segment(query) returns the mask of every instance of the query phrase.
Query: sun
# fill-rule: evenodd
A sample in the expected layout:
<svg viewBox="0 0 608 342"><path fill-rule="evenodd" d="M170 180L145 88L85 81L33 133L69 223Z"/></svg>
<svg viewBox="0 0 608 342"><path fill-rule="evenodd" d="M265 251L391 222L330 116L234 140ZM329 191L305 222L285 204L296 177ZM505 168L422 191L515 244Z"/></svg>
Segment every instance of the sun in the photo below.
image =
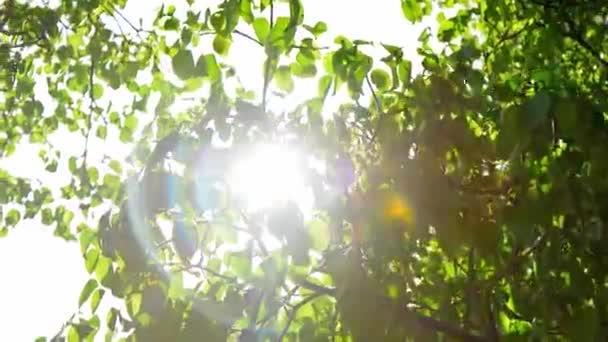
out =
<svg viewBox="0 0 608 342"><path fill-rule="evenodd" d="M228 182L234 195L243 201L246 208L253 211L263 209L270 208L288 200L293 200L304 212L310 205L311 197L304 181L304 176L299 166L298 160L299 156L297 152L283 145L266 143L256 145L251 152L235 162L228 175Z"/></svg>

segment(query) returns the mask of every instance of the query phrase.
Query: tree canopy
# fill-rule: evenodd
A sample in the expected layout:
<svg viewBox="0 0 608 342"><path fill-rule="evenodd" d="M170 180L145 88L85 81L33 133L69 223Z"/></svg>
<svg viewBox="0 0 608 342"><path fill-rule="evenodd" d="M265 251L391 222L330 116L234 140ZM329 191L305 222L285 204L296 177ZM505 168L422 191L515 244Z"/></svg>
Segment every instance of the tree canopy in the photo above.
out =
<svg viewBox="0 0 608 342"><path fill-rule="evenodd" d="M20 220L35 219L54 230L56 237L79 243L89 279L78 295L79 309L56 335L38 339L154 341L603 341L608 339L608 122L608 3L600 0L397 0L372 3L368 6L394 5L412 25L432 16L437 29L425 29L419 37L415 57L404 47L343 36L331 37L329 46L318 43L327 33L327 22L307 22L303 0L225 0L213 8L194 0L163 4L149 28L122 14L128 0L62 0L52 4L6 0L0 9L0 157L8 158L26 144L39 146L45 174L67 170L71 175L68 184L46 184L0 169L0 235L7 235ZM310 214L293 198L259 209L248 208L226 179L233 164L253 153L260 144L286 146L314 199ZM245 89L229 60L232 42L246 40L264 52L259 89ZM318 94L277 112L269 103L289 96L304 79L318 83ZM125 161L89 153L88 144L107 140L134 151ZM51 137L67 132L81 135L82 154L72 156L52 146ZM326 102L345 91L347 95L334 112L328 112ZM119 91L130 99L120 108L113 104ZM101 301L112 301L108 312L97 310ZM371 18L365 25L383 25L381 18ZM383 52L383 58L372 58L370 48Z"/></svg>

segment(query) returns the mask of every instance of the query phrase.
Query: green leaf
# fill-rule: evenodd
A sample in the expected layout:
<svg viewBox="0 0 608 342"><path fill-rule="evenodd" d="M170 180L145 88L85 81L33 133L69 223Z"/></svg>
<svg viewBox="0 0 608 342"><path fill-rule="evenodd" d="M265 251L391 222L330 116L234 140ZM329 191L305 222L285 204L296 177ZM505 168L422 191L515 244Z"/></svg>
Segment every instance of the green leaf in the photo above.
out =
<svg viewBox="0 0 608 342"><path fill-rule="evenodd" d="M213 48L215 52L222 56L226 56L228 54L232 41L229 37L226 37L221 35L217 35L214 37L213 44Z"/></svg>
<svg viewBox="0 0 608 342"><path fill-rule="evenodd" d="M229 268L237 277L242 278L246 278L250 276L252 269L251 261L247 257L240 255L236 253L227 254L227 258L226 262L229 266Z"/></svg>
<svg viewBox="0 0 608 342"><path fill-rule="evenodd" d="M318 38L319 36L327 31L327 24L324 22L320 21L316 23L314 27L312 27L308 25L303 25L304 28L315 36L315 38Z"/></svg>
<svg viewBox="0 0 608 342"><path fill-rule="evenodd" d="M103 86L99 84L95 83L93 87L93 98L96 100L98 100L103 96L104 90Z"/></svg>
<svg viewBox="0 0 608 342"><path fill-rule="evenodd" d="M264 43L270 31L270 25L267 19L263 17L259 17L254 20L253 25L256 36L260 42Z"/></svg>
<svg viewBox="0 0 608 342"><path fill-rule="evenodd" d="M404 86L406 86L410 84L411 76L411 71L412 65L410 61L408 60L404 60L399 63L398 67L398 71L399 79L400 79Z"/></svg>
<svg viewBox="0 0 608 342"><path fill-rule="evenodd" d="M96 167L89 167L87 170L87 174L90 182L95 183L98 181L99 177L99 173Z"/></svg>
<svg viewBox="0 0 608 342"><path fill-rule="evenodd" d="M290 28L294 28L299 25L302 24L304 17L304 13L302 4L300 0L289 0L290 14L290 19L288 27Z"/></svg>
<svg viewBox="0 0 608 342"><path fill-rule="evenodd" d="M286 66L280 66L277 70L275 74L275 80L277 81L277 85L279 89L289 93L294 89L294 83L291 74L290 67Z"/></svg>
<svg viewBox="0 0 608 342"><path fill-rule="evenodd" d="M97 233L93 230L89 228L86 228L81 231L80 230L79 238L80 242L81 252L84 253L95 239L97 237ZM52 215L52 212L48 214Z"/></svg>
<svg viewBox="0 0 608 342"><path fill-rule="evenodd" d="M100 255L96 264L95 273L97 280L98 278L100 282L103 282L105 278L109 273L111 269L112 262L110 258Z"/></svg>
<svg viewBox="0 0 608 342"><path fill-rule="evenodd" d="M111 169L118 174L121 174L122 172L122 167L121 163L117 160L114 159L110 161L108 165L110 168Z"/></svg>
<svg viewBox="0 0 608 342"><path fill-rule="evenodd" d="M85 266L88 273L90 273L94 270L98 260L100 254L98 249L94 248L90 249L89 249L85 255Z"/></svg>
<svg viewBox="0 0 608 342"><path fill-rule="evenodd" d="M105 125L101 125L97 127L96 132L96 136L101 139L104 140L106 139L107 135L107 129Z"/></svg>
<svg viewBox="0 0 608 342"><path fill-rule="evenodd" d="M42 223L46 225L50 225L53 221L53 213L51 209L49 208L43 208L41 212L41 219Z"/></svg>
<svg viewBox="0 0 608 342"><path fill-rule="evenodd" d="M173 17L171 17L166 20L163 27L165 29L163 30L172 31L176 31L179 29L180 23L178 19Z"/></svg>
<svg viewBox="0 0 608 342"><path fill-rule="evenodd" d="M83 304L85 302L88 300L94 290L97 289L98 285L97 281L94 279L89 279L83 288L80 294L78 303L80 308Z"/></svg>
<svg viewBox="0 0 608 342"><path fill-rule="evenodd" d="M401 6L403 14L407 20L411 22L411 23L415 23L421 20L423 13L420 4L419 0L401 0Z"/></svg>
<svg viewBox="0 0 608 342"><path fill-rule="evenodd" d="M92 313L95 313L98 307L101 300L105 294L105 290L101 288L99 288L93 293L91 298L90 305Z"/></svg>
<svg viewBox="0 0 608 342"><path fill-rule="evenodd" d="M73 174L76 174L78 168L77 164L77 160L75 156L71 156L68 160L68 167L69 171Z"/></svg>
<svg viewBox="0 0 608 342"><path fill-rule="evenodd" d="M84 44L84 41L82 35L78 33L75 33L68 36L68 42L72 48L77 50L77 49L81 48Z"/></svg>
<svg viewBox="0 0 608 342"><path fill-rule="evenodd" d="M332 85L333 77L329 75L324 75L319 79L318 84L317 96L324 99L326 98L329 92L331 85Z"/></svg>
<svg viewBox="0 0 608 342"><path fill-rule="evenodd" d="M10 226L14 226L18 224L21 218L21 213L16 209L12 209L6 214L5 219L5 221L6 225Z"/></svg>
<svg viewBox="0 0 608 342"><path fill-rule="evenodd" d="M254 21L252 10L252 0L241 0L240 3L240 15L246 23L250 24Z"/></svg>
<svg viewBox="0 0 608 342"><path fill-rule="evenodd" d="M195 76L195 69L194 60L191 51L182 49L172 58L172 67L175 73L180 79L185 80Z"/></svg>
<svg viewBox="0 0 608 342"><path fill-rule="evenodd" d="M169 289L167 294L170 299L177 300L183 299L185 295L186 294L184 290L183 279L181 273L179 274L175 274L171 276Z"/></svg>
<svg viewBox="0 0 608 342"><path fill-rule="evenodd" d="M213 27L216 32L222 32L226 24L226 19L223 11L218 11L220 12L213 13L213 14L210 18L210 22L212 27Z"/></svg>
<svg viewBox="0 0 608 342"><path fill-rule="evenodd" d="M67 342L80 342L80 336L79 336L77 328L73 325L69 325L68 331L67 334Z"/></svg>
<svg viewBox="0 0 608 342"><path fill-rule="evenodd" d="M131 132L135 132L136 129L138 124L138 119L136 115L134 114L129 114L131 115L126 115L124 119L124 127L128 129Z"/></svg>
<svg viewBox="0 0 608 342"><path fill-rule="evenodd" d="M290 69L292 74L295 76L303 78L310 78L315 76L317 72L317 67L313 64L303 64L295 62L297 63L291 63L291 67Z"/></svg>
<svg viewBox="0 0 608 342"><path fill-rule="evenodd" d="M211 82L216 82L220 80L221 78L221 71L215 57L216 56L212 54L208 54L203 56L205 62L204 62L206 66L207 74Z"/></svg>
<svg viewBox="0 0 608 342"><path fill-rule="evenodd" d="M389 74L385 71L381 69L374 69L371 73L371 82L375 85L378 90L383 91L388 90L390 87L390 78Z"/></svg>
<svg viewBox="0 0 608 342"><path fill-rule="evenodd" d="M308 225L309 234L311 238L312 247L316 250L321 251L328 247L330 240L329 232L330 232L329 222L325 218L317 217L312 220Z"/></svg>

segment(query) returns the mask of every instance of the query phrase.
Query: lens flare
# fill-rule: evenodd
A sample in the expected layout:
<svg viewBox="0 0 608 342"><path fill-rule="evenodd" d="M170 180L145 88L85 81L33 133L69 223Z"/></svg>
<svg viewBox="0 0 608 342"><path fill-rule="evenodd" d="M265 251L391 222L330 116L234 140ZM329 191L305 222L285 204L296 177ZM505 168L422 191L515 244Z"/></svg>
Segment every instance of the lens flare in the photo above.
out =
<svg viewBox="0 0 608 342"><path fill-rule="evenodd" d="M411 207L403 197L396 194L392 193L386 197L384 214L387 219L396 221L407 224L413 224L413 212Z"/></svg>
<svg viewBox="0 0 608 342"><path fill-rule="evenodd" d="M283 146L277 145L264 144L254 148L253 152L236 162L229 175L228 180L234 195L243 199L246 207L251 210L255 210L272 207L285 200L294 200L302 206L306 207L307 192L303 177L300 171L297 154Z"/></svg>

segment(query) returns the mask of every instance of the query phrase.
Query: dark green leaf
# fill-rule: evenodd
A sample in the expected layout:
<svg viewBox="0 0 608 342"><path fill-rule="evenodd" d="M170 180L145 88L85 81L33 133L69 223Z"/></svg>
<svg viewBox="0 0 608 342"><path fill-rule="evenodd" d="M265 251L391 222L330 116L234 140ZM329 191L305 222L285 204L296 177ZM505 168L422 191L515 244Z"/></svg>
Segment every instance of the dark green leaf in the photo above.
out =
<svg viewBox="0 0 608 342"><path fill-rule="evenodd" d="M94 279L89 279L83 288L80 294L78 304L79 302L79 306L82 306L89 298L94 290L97 289L98 285L97 281Z"/></svg>
<svg viewBox="0 0 608 342"><path fill-rule="evenodd" d="M195 76L195 69L194 60L191 51L182 49L172 58L172 64L173 70L178 77L183 80L190 78Z"/></svg>

